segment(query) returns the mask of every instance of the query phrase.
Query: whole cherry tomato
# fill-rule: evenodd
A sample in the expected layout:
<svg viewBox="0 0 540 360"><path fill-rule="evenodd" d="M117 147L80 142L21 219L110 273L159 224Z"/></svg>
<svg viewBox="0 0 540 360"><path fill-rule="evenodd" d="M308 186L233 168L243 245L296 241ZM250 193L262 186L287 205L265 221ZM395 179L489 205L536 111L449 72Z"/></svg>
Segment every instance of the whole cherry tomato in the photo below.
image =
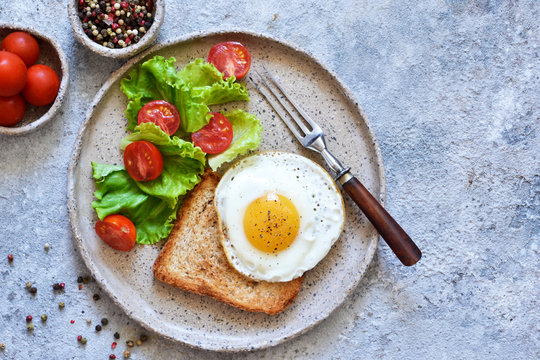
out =
<svg viewBox="0 0 540 360"><path fill-rule="evenodd" d="M23 61L27 67L35 64L39 57L40 51L38 43L35 38L31 35L25 32L16 31L18 32L13 32L6 36L0 45L0 49L13 53L19 56Z"/></svg>
<svg viewBox="0 0 540 360"><path fill-rule="evenodd" d="M23 98L20 94L18 94L8 97L0 97L0 126L12 126L16 124L23 118L26 108L26 104Z"/></svg>
<svg viewBox="0 0 540 360"><path fill-rule="evenodd" d="M0 51L0 96L12 96L21 92L25 86L27 79L27 69L22 59L18 56L12 53L5 51Z"/></svg>
<svg viewBox="0 0 540 360"><path fill-rule="evenodd" d="M149 122L156 123L163 131L169 135L173 135L178 130L180 123L180 116L175 106L163 100L156 100L148 103L138 112L138 124Z"/></svg>
<svg viewBox="0 0 540 360"><path fill-rule="evenodd" d="M50 104L55 100L60 86L60 82L56 72L46 65L39 64L31 66L28 70L28 79L22 93L25 99L31 104L37 106L44 106Z"/></svg>
<svg viewBox="0 0 540 360"><path fill-rule="evenodd" d="M155 145L147 141L135 141L127 146L124 151L124 164L129 175L136 181L151 181L156 179L160 176L163 169L163 158L161 153Z"/></svg>
<svg viewBox="0 0 540 360"><path fill-rule="evenodd" d="M212 47L208 56L208 62L214 64L218 70L224 73L225 80L233 74L238 80L244 77L250 68L251 64L251 55L245 46L238 42L223 42Z"/></svg>
<svg viewBox="0 0 540 360"><path fill-rule="evenodd" d="M136 241L137 234L135 226L128 218L122 215L109 215L102 220L97 222L95 226L95 231L100 238L114 249L124 251L128 251L132 249Z"/></svg>
<svg viewBox="0 0 540 360"><path fill-rule="evenodd" d="M211 113L213 116L208 124L196 132L192 133L191 137L194 145L200 147L203 152L211 154L214 154L222 152L228 148L233 138L233 131L232 126L228 119L222 113Z"/></svg>

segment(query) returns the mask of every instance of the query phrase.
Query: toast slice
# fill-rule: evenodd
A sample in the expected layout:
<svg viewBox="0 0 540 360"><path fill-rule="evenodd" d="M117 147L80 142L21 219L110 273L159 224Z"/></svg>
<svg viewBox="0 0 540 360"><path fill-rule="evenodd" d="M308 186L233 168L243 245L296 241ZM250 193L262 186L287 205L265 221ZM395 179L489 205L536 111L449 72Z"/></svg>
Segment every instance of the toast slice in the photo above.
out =
<svg viewBox="0 0 540 360"><path fill-rule="evenodd" d="M299 291L303 281L303 277L287 282L273 283L262 281L254 281L237 272L229 263L223 250L220 240L221 235L218 223L218 216L213 203L215 189L220 179L219 175L208 170L202 175L202 180L189 194L186 198L167 242L161 251L153 266L153 270L155 278L176 287L202 295L207 295L241 309L253 312L262 312L273 315L282 311L292 303Z"/></svg>

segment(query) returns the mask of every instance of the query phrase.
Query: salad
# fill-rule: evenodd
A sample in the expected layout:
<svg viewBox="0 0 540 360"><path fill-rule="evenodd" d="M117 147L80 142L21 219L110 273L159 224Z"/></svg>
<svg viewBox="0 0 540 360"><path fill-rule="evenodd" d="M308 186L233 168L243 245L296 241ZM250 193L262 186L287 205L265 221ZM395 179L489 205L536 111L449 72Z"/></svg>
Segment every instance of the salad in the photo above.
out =
<svg viewBox="0 0 540 360"><path fill-rule="evenodd" d="M211 112L209 106L235 101L249 101L249 96L244 85L236 81L246 74L251 63L251 56L243 44L228 42L213 46L207 61L203 59L196 59L177 72L174 59L156 56L135 68L121 82L121 89L129 100L125 113L127 120L127 129L133 131L120 141L120 149L124 150L124 166L92 163L93 177L96 183L95 200L92 205L100 219L95 226L98 236L115 249L126 251L131 249L135 243L153 244L167 237L171 231L184 195L198 184L207 165L213 170L243 154L256 149L260 144L262 128L259 120L253 115L238 109L223 113Z"/></svg>

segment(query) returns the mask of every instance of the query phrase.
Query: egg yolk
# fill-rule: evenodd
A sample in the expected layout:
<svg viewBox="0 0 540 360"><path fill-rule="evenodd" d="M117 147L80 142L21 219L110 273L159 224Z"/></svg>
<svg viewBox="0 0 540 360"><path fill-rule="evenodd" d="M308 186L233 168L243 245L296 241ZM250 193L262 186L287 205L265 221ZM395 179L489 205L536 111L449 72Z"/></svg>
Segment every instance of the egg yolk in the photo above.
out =
<svg viewBox="0 0 540 360"><path fill-rule="evenodd" d="M300 218L297 209L291 200L284 196L274 193L270 193L255 200L249 204L245 213L243 222L245 235L253 246L262 251L269 253L274 253L285 249L291 245L296 237L299 229Z"/></svg>

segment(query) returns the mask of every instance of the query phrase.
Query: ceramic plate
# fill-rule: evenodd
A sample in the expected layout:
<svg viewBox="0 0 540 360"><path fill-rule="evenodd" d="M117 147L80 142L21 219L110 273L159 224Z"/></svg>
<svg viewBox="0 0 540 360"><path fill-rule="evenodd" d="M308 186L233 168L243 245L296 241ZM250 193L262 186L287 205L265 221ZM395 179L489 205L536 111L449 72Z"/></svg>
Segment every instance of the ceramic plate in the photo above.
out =
<svg viewBox="0 0 540 360"><path fill-rule="evenodd" d="M91 161L113 164L122 164L122 154L119 148L120 139L127 134L124 112L128 101L120 90L120 81L133 66L154 55L175 56L178 68L199 57L206 58L208 52L214 44L224 41L239 41L246 45L252 55L254 69L265 67L280 78L284 86L321 126L327 135L328 148L343 162L348 165L370 191L379 199L384 199L385 181L380 152L374 135L364 114L348 89L324 66L310 55L284 42L261 35L243 32L216 32L203 34L194 34L156 46L130 61L115 73L96 95L75 143L68 173L68 200L69 214L74 236L85 262L100 285L127 314L147 328L167 337L191 346L212 350L229 351L251 350L275 345L304 332L328 316L358 284L373 256L378 242L378 235L353 202L346 197L345 202L347 219L344 232L323 261L306 274L304 284L294 303L282 313L276 316L242 311L208 297L204 297L174 288L153 278L152 265L164 243L148 246L138 245L128 253L118 252L104 244L95 234L94 227L97 217L91 206L94 188L91 172ZM230 103L212 110L229 110L238 107L255 114L262 122L264 129L260 150L278 150L299 153L323 165L320 156L302 148L287 130L252 84L246 79L246 85L251 97L249 103Z"/></svg>

